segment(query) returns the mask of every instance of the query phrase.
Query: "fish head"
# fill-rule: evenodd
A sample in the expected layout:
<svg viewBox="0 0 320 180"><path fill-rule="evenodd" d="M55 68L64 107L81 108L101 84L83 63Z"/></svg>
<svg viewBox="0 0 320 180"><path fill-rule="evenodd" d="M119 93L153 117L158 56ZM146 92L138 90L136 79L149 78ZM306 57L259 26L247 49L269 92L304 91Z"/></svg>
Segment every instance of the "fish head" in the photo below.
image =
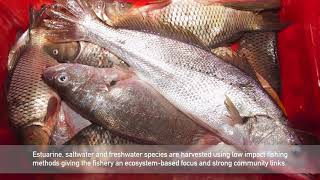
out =
<svg viewBox="0 0 320 180"><path fill-rule="evenodd" d="M69 42L65 43L48 43L44 44L43 48L45 52L55 59L59 62L62 63L66 63L71 62L76 59L80 51L80 43L78 42Z"/></svg>
<svg viewBox="0 0 320 180"><path fill-rule="evenodd" d="M61 64L56 66L50 67L45 70L43 74L43 80L51 87L55 90L57 91L61 98L73 98L75 92L81 88L78 87L82 87L82 90L85 86L85 84L89 82L91 75L90 67L88 66L81 66L74 64Z"/></svg>
<svg viewBox="0 0 320 180"><path fill-rule="evenodd" d="M79 54L80 52L81 46L80 48L80 43L75 41L73 42L58 43L50 42L50 41L46 39L46 29L45 29L41 27L37 27L29 30L30 42L30 44L37 47L42 50L57 61L62 63L73 62Z"/></svg>
<svg viewBox="0 0 320 180"><path fill-rule="evenodd" d="M50 86L57 91L61 98L71 100L74 98L79 98L80 94L82 97L89 96L100 93L108 93L111 87L112 86L116 86L117 82L132 77L133 73L126 71L122 71L121 69L111 68L95 68L90 66L78 64L61 64L56 66L50 67L45 70L43 74L43 78L46 83Z"/></svg>

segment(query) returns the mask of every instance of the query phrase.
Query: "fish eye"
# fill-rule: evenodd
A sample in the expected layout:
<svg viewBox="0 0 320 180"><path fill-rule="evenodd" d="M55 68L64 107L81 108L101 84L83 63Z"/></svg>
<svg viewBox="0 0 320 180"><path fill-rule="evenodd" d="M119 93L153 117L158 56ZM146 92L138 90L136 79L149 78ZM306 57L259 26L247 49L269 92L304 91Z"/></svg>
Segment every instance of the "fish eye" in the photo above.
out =
<svg viewBox="0 0 320 180"><path fill-rule="evenodd" d="M59 53L58 49L54 49L53 51L53 55L58 55Z"/></svg>
<svg viewBox="0 0 320 180"><path fill-rule="evenodd" d="M68 76L66 73L64 73L60 74L57 78L57 81L61 84L66 84L64 83L68 82L69 77Z"/></svg>

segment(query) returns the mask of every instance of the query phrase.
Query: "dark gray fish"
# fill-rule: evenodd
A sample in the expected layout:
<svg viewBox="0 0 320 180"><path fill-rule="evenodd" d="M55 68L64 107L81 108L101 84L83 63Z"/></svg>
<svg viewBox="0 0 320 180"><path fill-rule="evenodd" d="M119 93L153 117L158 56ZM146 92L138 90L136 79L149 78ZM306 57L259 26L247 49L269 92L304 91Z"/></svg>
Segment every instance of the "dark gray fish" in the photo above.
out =
<svg viewBox="0 0 320 180"><path fill-rule="evenodd" d="M137 141L152 144L185 145L194 144L215 144L217 140L214 135L195 123L169 103L156 91L130 73L112 68L103 69L77 64L63 64L47 69L44 74L44 80L59 93L60 97L65 101L79 113L89 120L111 131Z"/></svg>

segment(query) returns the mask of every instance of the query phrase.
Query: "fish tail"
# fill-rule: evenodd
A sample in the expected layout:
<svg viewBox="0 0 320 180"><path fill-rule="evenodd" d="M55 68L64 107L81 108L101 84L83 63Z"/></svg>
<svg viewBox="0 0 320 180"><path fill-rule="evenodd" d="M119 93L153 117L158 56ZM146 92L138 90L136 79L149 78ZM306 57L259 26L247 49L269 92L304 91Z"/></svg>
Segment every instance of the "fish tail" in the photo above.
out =
<svg viewBox="0 0 320 180"><path fill-rule="evenodd" d="M289 25L286 23L280 22L279 14L274 12L264 11L263 11L258 14L256 22L257 23L253 25L254 30L261 31L279 31L283 29Z"/></svg>
<svg viewBox="0 0 320 180"><path fill-rule="evenodd" d="M46 33L45 37L50 41L58 43L59 42L84 41L88 41L87 30L82 26L86 23L94 21L100 21L94 13L89 7L89 6L85 1L75 0L58 0L59 4L52 5L46 12L50 19L43 19L43 25L49 29Z"/></svg>

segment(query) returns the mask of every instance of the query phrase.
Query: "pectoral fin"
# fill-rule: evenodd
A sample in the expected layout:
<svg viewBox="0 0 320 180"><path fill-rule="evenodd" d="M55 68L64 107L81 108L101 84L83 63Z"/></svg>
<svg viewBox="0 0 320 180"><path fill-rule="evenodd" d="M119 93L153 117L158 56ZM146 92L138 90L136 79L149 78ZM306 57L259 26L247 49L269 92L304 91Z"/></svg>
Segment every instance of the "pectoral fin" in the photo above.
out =
<svg viewBox="0 0 320 180"><path fill-rule="evenodd" d="M226 96L225 94L226 98L224 102L227 109L229 113L232 120L231 125L239 124L243 124L243 118L241 117L239 112L231 100L227 95Z"/></svg>

